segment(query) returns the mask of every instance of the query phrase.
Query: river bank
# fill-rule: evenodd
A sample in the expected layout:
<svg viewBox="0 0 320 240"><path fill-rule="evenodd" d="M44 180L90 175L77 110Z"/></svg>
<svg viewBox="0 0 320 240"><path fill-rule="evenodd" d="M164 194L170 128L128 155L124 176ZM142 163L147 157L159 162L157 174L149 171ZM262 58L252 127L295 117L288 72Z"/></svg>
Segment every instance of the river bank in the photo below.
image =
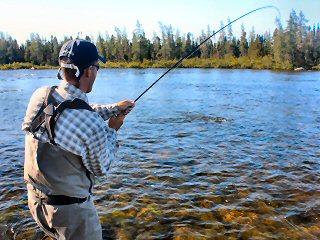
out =
<svg viewBox="0 0 320 240"><path fill-rule="evenodd" d="M241 69L274 70L295 70L296 68L292 64L284 62L280 65L275 63L270 55L264 57L255 59L251 59L247 57L233 58L235 57L228 57L224 59L211 58L209 59L193 58L184 60L179 67L182 68L206 68L229 69ZM105 64L101 64L101 68L165 68L169 68L173 66L178 60L164 60L156 61L148 60L144 60L141 62L126 62L122 61L119 62L109 61ZM27 62L16 62L11 64L6 64L0 65L0 70L6 70L29 69L57 69L59 66L43 65L37 65ZM311 70L320 71L320 65L317 65L306 70Z"/></svg>

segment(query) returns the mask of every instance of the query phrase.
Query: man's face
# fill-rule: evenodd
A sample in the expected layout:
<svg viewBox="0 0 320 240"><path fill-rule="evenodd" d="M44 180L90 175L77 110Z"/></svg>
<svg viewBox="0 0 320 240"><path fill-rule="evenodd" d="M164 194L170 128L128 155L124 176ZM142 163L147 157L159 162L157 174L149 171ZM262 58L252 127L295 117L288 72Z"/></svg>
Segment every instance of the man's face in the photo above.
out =
<svg viewBox="0 0 320 240"><path fill-rule="evenodd" d="M97 76L98 71L100 66L99 65L98 61L96 61L96 62L92 64L89 68L90 73L89 77L90 75L88 82L87 90L86 92L88 93L92 91L93 85Z"/></svg>

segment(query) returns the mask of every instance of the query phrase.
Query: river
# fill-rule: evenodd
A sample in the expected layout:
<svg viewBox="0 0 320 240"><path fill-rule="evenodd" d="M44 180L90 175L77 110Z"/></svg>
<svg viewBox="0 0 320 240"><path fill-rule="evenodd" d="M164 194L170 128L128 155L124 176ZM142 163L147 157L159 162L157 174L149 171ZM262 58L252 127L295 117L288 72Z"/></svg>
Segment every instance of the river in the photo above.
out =
<svg viewBox="0 0 320 240"><path fill-rule="evenodd" d="M279 72L259 70L176 69L165 77L139 100L118 134L120 146L117 159L107 177L98 178L95 190L95 201L102 224L104 239L320 239L320 72ZM43 235L34 222L28 210L25 186L23 180L24 134L20 129L30 96L35 89L44 85L57 85L56 70L12 70L0 72L0 239L41 239ZM101 69L92 92L88 96L91 103L112 103L127 99L134 99L163 73L165 69Z"/></svg>

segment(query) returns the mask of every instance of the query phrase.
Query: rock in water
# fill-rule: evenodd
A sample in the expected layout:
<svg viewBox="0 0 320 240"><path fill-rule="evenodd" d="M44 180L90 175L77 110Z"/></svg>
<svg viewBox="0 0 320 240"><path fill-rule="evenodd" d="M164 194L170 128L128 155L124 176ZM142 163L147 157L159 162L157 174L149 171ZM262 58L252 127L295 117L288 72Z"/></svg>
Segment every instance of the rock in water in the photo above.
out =
<svg viewBox="0 0 320 240"><path fill-rule="evenodd" d="M297 67L299 68L295 68L294 71L306 71L306 69L302 67Z"/></svg>
<svg viewBox="0 0 320 240"><path fill-rule="evenodd" d="M214 120L212 121L220 123L222 122L226 122L229 121L225 118L221 117L216 117L212 119Z"/></svg>

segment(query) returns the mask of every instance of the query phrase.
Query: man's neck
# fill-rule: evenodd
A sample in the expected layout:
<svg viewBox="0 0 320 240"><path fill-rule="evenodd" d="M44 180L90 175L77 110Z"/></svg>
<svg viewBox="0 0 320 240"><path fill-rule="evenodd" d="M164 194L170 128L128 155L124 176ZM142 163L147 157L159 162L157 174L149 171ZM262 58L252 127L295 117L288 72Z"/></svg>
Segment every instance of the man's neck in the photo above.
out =
<svg viewBox="0 0 320 240"><path fill-rule="evenodd" d="M78 88L80 87L80 82L76 80L68 80L64 79L64 81Z"/></svg>
<svg viewBox="0 0 320 240"><path fill-rule="evenodd" d="M85 93L88 93L86 88L87 87L83 85L85 84L81 84L81 78L79 81L75 80L63 80L70 84L74 86L80 90Z"/></svg>

